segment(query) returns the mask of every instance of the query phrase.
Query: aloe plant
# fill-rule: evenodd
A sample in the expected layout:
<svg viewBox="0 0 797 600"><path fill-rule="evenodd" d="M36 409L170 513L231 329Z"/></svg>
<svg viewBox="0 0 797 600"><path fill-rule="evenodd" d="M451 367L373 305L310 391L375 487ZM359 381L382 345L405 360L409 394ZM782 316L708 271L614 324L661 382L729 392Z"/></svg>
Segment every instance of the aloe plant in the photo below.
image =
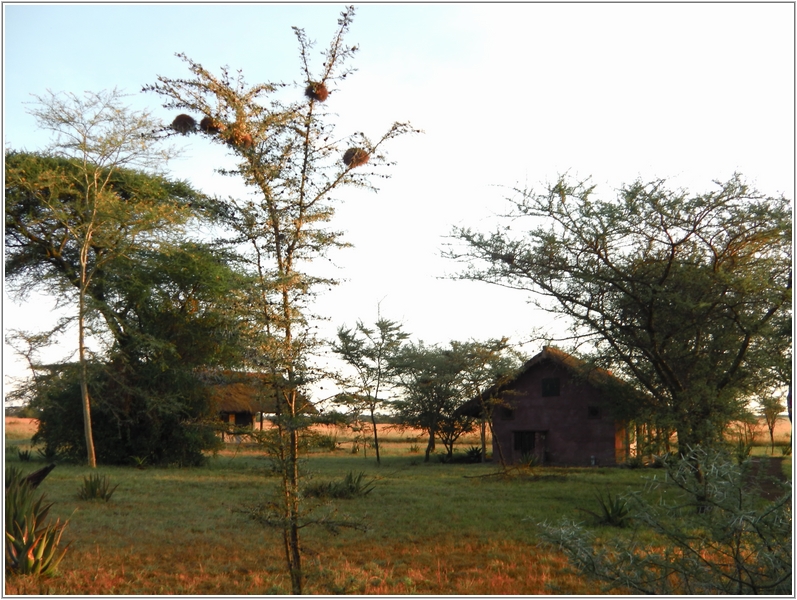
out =
<svg viewBox="0 0 797 600"><path fill-rule="evenodd" d="M612 493L607 493L606 500L598 493L595 494L601 509L601 513L597 513L587 509L581 508L576 509L594 516L600 524L623 528L629 525L631 517L631 509L627 500L619 496L612 497Z"/></svg>
<svg viewBox="0 0 797 600"><path fill-rule="evenodd" d="M107 476L101 476L97 474L93 474L88 477L84 477L82 486L78 490L78 498L82 500L103 500L108 503L118 484L110 488L110 478Z"/></svg>
<svg viewBox="0 0 797 600"><path fill-rule="evenodd" d="M42 524L35 516L31 519L25 518L21 523L17 521L7 522L6 539L6 568L16 573L38 575L51 575L56 571L70 544L59 549L62 534L69 522L61 523L60 518L54 523Z"/></svg>
<svg viewBox="0 0 797 600"><path fill-rule="evenodd" d="M59 548L61 537L68 523L57 520L54 524L45 522L53 503L45 503L44 493L36 498L32 487L24 477L19 469L9 469L6 474L5 511L6 520L5 539L6 570L12 573L42 575L50 575L54 573L64 556L69 545Z"/></svg>

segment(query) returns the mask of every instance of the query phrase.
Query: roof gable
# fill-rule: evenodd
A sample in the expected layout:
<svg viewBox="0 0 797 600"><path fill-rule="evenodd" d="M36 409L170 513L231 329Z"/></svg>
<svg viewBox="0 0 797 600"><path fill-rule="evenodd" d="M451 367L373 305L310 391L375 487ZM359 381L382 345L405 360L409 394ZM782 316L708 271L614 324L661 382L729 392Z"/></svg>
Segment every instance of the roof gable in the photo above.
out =
<svg viewBox="0 0 797 600"><path fill-rule="evenodd" d="M210 400L215 410L219 412L236 413L276 413L276 397L271 375L263 373L224 371L222 372L206 372L202 374L201 379L207 386ZM307 413L313 413L317 412L314 406L302 396L302 407L300 412Z"/></svg>
<svg viewBox="0 0 797 600"><path fill-rule="evenodd" d="M488 388L481 392L480 397L476 397L470 400L456 411L461 414L475 416L481 415L482 401L491 398L495 398L503 392L513 389L517 383L519 379L543 363L551 362L564 368L576 378L583 378L586 382L595 387L600 387L612 383L626 384L605 370L592 367L587 363L557 348L550 346L545 346L542 351L524 363L510 379Z"/></svg>

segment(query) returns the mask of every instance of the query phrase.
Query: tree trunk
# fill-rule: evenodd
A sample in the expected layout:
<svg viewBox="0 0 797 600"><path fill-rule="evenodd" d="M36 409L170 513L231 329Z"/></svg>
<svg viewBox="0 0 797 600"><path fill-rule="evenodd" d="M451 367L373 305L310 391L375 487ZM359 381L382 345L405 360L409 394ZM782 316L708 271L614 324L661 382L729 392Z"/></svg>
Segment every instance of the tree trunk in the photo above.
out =
<svg viewBox="0 0 797 600"><path fill-rule="evenodd" d="M288 553L287 551L292 587L292 595L302 595L302 577L301 556L299 540L299 484L298 461L298 434L292 425L290 431L290 488L287 500L289 504ZM295 409L290 412L295 413Z"/></svg>
<svg viewBox="0 0 797 600"><path fill-rule="evenodd" d="M481 454L481 462L484 463L486 462L486 418L482 417L480 425Z"/></svg>
<svg viewBox="0 0 797 600"><path fill-rule="evenodd" d="M430 454L435 450L435 430L430 428L429 435L429 439L426 450L425 455L425 462L429 462L430 458Z"/></svg>
<svg viewBox="0 0 797 600"><path fill-rule="evenodd" d="M88 372L85 354L85 326L84 322L85 304L85 293L82 288L79 293L79 320L78 324L79 332L79 349L80 383L83 412L84 432L87 451L87 460L89 468L96 468L96 460L92 429L91 418L90 400L88 388Z"/></svg>
<svg viewBox="0 0 797 600"><path fill-rule="evenodd" d="M377 464L379 465L381 464L379 448L377 428L377 424L375 419L373 407L371 407L370 413L371 421L373 429L374 441L374 448L375 448Z"/></svg>

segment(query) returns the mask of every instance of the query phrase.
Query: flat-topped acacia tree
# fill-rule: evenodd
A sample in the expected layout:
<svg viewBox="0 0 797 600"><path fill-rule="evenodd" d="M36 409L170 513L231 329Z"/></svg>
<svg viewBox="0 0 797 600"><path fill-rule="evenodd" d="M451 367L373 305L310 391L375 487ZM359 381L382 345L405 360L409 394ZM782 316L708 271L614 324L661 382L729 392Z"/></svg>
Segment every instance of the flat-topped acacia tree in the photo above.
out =
<svg viewBox="0 0 797 600"><path fill-rule="evenodd" d="M335 35L323 55L324 61L319 73L312 70L311 51L314 45L300 28L293 27L299 44L302 72L295 101L283 104L274 94L285 84L268 83L248 85L240 71L234 78L226 67L218 77L183 54L178 55L187 63L193 77L185 79L158 78L156 84L144 87L164 97L164 107L185 111L172 122L174 132L185 135L196 134L208 142L225 145L238 160L235 169L218 171L241 179L253 193L248 199L229 199L224 220L233 237L229 240L241 250L256 277L248 305L242 308L242 317L257 325L260 340L251 347L250 367L269 375L277 398L275 422L277 435L270 452L282 472L281 498L270 522L282 528L293 593L302 593L302 570L298 530L302 527L299 488L299 432L306 423L307 400L303 390L314 375L309 358L320 342L312 331L310 303L319 287L336 283L307 271L309 264L330 250L346 246L341 233L327 227L334 215L334 191L347 186L373 188L372 179L386 176L379 169L389 164L380 149L386 141L413 131L408 123L395 123L374 143L363 132L336 139L330 114L322 107L333 87L353 71L347 65L357 49L343 42L355 12L352 6L342 12Z"/></svg>

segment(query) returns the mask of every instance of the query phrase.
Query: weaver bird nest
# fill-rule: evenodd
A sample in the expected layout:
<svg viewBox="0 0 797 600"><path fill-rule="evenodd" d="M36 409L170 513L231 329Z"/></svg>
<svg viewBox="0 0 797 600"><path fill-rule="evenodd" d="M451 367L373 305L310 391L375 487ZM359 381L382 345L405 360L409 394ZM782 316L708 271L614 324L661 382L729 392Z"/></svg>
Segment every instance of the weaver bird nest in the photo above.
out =
<svg viewBox="0 0 797 600"><path fill-rule="evenodd" d="M324 83L310 82L305 91L305 96L309 98L320 102L324 102L328 97L329 93Z"/></svg>
<svg viewBox="0 0 797 600"><path fill-rule="evenodd" d="M194 118L186 114L179 114L173 121L171 125L172 129L182 134L187 134L195 130L196 126L196 122Z"/></svg>
<svg viewBox="0 0 797 600"><path fill-rule="evenodd" d="M353 168L360 166L368 162L370 155L367 151L361 148L350 148L343 154L343 161L346 166Z"/></svg>
<svg viewBox="0 0 797 600"><path fill-rule="evenodd" d="M223 132L227 127L222 122L217 120L210 117L204 117L199 124L200 129L204 132L208 134L213 135Z"/></svg>
<svg viewBox="0 0 797 600"><path fill-rule="evenodd" d="M233 128L228 132L227 139L228 144L244 149L248 149L252 148L254 144L252 136L248 133L236 128Z"/></svg>

